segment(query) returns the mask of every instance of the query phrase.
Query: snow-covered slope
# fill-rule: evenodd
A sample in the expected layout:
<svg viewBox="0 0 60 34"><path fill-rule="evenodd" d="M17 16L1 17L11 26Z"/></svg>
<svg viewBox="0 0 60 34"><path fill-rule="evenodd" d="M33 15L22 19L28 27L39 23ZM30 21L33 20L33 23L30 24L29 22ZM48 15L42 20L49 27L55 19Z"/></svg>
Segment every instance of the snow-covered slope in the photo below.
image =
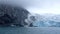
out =
<svg viewBox="0 0 60 34"><path fill-rule="evenodd" d="M36 26L41 27L39 26L46 27L60 27L60 14L55 15L57 14L40 14L42 15L38 14L33 14L35 15L30 15L32 16L28 17L28 19L32 24L33 22L33 26ZM32 20L36 19L35 20L35 21ZM30 18L33 17L35 18Z"/></svg>

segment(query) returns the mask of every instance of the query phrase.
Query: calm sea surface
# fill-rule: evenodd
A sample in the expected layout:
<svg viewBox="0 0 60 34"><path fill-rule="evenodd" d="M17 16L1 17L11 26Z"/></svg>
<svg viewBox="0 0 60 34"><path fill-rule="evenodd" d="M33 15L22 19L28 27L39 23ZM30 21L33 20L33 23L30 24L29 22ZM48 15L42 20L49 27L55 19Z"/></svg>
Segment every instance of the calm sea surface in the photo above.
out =
<svg viewBox="0 0 60 34"><path fill-rule="evenodd" d="M0 34L60 34L60 28L58 27L27 27L29 28L21 27L0 27Z"/></svg>

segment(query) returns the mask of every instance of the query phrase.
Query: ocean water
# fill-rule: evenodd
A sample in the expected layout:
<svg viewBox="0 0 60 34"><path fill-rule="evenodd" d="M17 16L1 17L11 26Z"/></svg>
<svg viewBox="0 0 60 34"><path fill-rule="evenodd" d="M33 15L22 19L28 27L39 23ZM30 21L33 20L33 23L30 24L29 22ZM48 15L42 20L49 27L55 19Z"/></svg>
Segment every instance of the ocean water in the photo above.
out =
<svg viewBox="0 0 60 34"><path fill-rule="evenodd" d="M60 27L0 27L0 34L60 34Z"/></svg>

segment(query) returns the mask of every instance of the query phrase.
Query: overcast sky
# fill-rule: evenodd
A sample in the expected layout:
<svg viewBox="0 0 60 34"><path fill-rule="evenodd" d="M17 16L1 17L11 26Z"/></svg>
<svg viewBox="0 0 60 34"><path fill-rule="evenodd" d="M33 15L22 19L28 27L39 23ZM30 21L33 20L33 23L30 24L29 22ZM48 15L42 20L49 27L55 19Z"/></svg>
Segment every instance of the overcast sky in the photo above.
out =
<svg viewBox="0 0 60 34"><path fill-rule="evenodd" d="M0 0L2 3L9 3L7 4L11 3L10 4L20 5L24 6L27 10L31 12L36 13L42 14L47 13L60 14L60 0Z"/></svg>
<svg viewBox="0 0 60 34"><path fill-rule="evenodd" d="M43 1L39 0L34 1L37 3L35 5L33 4L34 5L27 10L31 11L32 11L32 12L41 14L48 13L56 14L60 14L60 0L41 0Z"/></svg>

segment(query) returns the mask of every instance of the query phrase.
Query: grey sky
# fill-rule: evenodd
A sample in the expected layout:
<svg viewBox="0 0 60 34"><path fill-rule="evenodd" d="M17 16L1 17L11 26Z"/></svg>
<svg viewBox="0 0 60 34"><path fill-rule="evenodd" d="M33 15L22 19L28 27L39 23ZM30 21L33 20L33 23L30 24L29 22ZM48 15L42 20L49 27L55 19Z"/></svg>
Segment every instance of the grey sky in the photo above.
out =
<svg viewBox="0 0 60 34"><path fill-rule="evenodd" d="M49 13L60 14L60 0L0 0L0 2L5 3L16 5L20 5L19 6L21 5L25 7L28 11L35 13L39 13L39 14L43 13L41 14L45 13Z"/></svg>

